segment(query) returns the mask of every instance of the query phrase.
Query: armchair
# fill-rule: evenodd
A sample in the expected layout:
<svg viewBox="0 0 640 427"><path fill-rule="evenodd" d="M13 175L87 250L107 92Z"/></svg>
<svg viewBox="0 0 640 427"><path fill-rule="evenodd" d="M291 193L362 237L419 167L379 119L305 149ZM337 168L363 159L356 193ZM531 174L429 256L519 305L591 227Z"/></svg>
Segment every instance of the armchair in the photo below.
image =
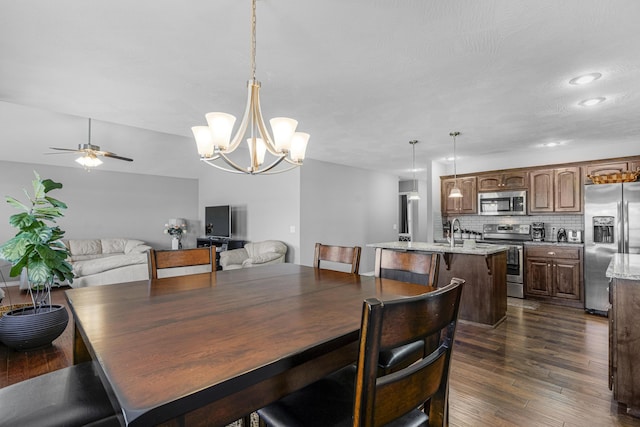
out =
<svg viewBox="0 0 640 427"><path fill-rule="evenodd" d="M246 243L244 248L236 249L220 252L220 264L223 270L228 270L252 267L280 263L284 263L287 247L282 241L268 240L267 241Z"/></svg>

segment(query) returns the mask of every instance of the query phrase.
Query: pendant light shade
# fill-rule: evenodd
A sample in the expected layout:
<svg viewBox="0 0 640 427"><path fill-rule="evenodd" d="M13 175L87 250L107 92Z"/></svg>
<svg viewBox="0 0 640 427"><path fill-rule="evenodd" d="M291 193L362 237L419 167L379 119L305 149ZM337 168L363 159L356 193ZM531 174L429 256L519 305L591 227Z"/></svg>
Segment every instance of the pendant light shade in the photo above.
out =
<svg viewBox="0 0 640 427"><path fill-rule="evenodd" d="M462 198L463 196L460 190L457 185L456 154L456 137L461 134L459 132L455 131L450 133L453 139L454 153L454 187L450 191L448 198Z"/></svg>

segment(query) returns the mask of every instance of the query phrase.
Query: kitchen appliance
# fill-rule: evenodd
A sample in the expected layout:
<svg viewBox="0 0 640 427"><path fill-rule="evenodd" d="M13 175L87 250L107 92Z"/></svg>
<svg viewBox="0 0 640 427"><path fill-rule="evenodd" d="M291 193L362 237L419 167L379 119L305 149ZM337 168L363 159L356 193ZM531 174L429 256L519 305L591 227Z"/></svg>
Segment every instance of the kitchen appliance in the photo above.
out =
<svg viewBox="0 0 640 427"><path fill-rule="evenodd" d="M524 260L523 256L524 250L524 241L531 241L531 224L483 224L483 238L482 242L507 246L507 296L511 297L524 298Z"/></svg>
<svg viewBox="0 0 640 427"><path fill-rule="evenodd" d="M478 211L479 215L526 215L527 205L527 193L524 191L511 191L482 193L478 193Z"/></svg>
<svg viewBox="0 0 640 427"><path fill-rule="evenodd" d="M567 233L567 241L571 243L582 243L582 234L583 236L582 230L568 230Z"/></svg>
<svg viewBox="0 0 640 427"><path fill-rule="evenodd" d="M535 241L544 241L545 239L545 230L544 223L542 222L534 222L531 226L531 230L532 240Z"/></svg>
<svg viewBox="0 0 640 427"><path fill-rule="evenodd" d="M563 228L559 228L557 234L557 242L567 242L567 233L565 229Z"/></svg>
<svg viewBox="0 0 640 427"><path fill-rule="evenodd" d="M606 315L609 306L608 289L609 281L605 274L613 254L620 253L640 254L640 182L628 183L585 185L585 205L584 226L585 258L584 262L585 284L585 308L587 312Z"/></svg>

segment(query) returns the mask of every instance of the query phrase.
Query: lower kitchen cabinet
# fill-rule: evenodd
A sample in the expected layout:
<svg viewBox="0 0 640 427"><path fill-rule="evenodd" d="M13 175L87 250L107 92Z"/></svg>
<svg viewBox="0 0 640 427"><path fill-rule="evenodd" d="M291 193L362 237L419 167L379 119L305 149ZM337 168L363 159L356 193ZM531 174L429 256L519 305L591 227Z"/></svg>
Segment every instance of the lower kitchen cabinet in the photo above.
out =
<svg viewBox="0 0 640 427"><path fill-rule="evenodd" d="M584 308L583 297L583 248L552 245L536 245L534 246L525 246L525 297L545 300L552 303Z"/></svg>
<svg viewBox="0 0 640 427"><path fill-rule="evenodd" d="M638 328L638 315L640 307L640 281L614 278L610 284L609 290L611 307L608 314L609 318L609 388L613 390L614 400L627 405L627 412L635 416L640 416L640 370L636 368L640 365L640 328Z"/></svg>

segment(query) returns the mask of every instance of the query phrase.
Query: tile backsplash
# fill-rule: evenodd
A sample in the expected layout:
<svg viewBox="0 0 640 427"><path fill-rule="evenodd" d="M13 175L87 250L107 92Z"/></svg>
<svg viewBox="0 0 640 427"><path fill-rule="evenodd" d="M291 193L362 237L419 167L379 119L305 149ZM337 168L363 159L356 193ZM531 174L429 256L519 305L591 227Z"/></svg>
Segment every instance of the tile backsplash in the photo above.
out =
<svg viewBox="0 0 640 427"><path fill-rule="evenodd" d="M536 222L543 222L545 225L545 230L546 240L555 240L555 236L551 236L552 226L556 229L563 228L567 230L584 230L584 216L580 214L564 215L556 215L507 216L496 216L462 215L458 216L462 229L481 233L484 224L504 224L508 223L529 224ZM451 221L457 216L449 216L450 217L443 217L440 221L436 222L434 217L434 238L439 239L443 238L443 229L442 224L448 220ZM441 218L439 211L436 217Z"/></svg>

